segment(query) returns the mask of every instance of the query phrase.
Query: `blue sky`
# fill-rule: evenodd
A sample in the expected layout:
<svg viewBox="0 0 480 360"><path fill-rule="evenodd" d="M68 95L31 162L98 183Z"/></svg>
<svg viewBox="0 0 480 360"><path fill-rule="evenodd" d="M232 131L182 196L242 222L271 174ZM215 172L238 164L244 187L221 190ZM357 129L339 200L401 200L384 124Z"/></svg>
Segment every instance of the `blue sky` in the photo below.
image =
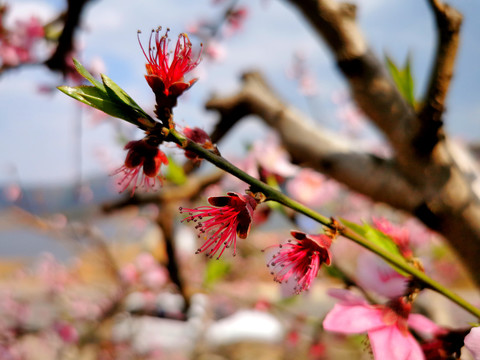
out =
<svg viewBox="0 0 480 360"><path fill-rule="evenodd" d="M8 184L16 181L18 175L23 184L54 184L74 181L77 171L75 142L80 124L82 128L82 174L84 178L109 172L108 167L96 155L100 149L108 149L113 163L121 164L123 153L115 138L114 126L109 122L94 126L85 114L81 120L78 107L73 100L58 92L50 95L38 94L37 87L42 84L62 85L61 78L40 68L32 67L6 73L0 79L0 184ZM227 93L235 90L239 83L239 73L249 69L260 69L283 98L308 113L306 102L296 90L296 84L286 77L285 72L290 65L295 51L304 51L321 90L317 100L321 115L329 123L335 122L335 110L330 101L331 94L346 87L335 67L327 50L295 10L284 1L269 0L243 1L238 2L250 8L250 15L242 31L226 41L227 57L220 63L204 62L199 70L200 79L181 102L175 112L177 122L210 129L216 116L203 110L203 104L213 92ZM145 43L151 29L160 25L171 28L172 39L194 21L218 18L218 8L213 7L210 0L141 0L137 1L117 0L98 0L91 3L85 16L80 38L83 49L82 60L87 63L95 58L101 58L106 66L106 73L147 109L153 108L153 96L143 77L145 60L136 38L138 29L142 30ZM434 48L433 18L426 5L427 1L411 0L395 1L359 0L359 23L376 53L381 56L386 53L402 63L410 51L412 56L418 96L423 91ZM449 131L459 137L471 140L480 139L480 73L478 69L480 28L476 22L480 15L480 2L472 0L458 0L451 3L465 14L462 41L454 80L448 100L446 119ZM11 18L28 16L32 12L46 19L64 6L62 0L40 1L17 0L10 2ZM223 154L232 154L244 143L265 133L265 127L253 118L243 124L220 145ZM141 138L141 133L126 125L133 138ZM194 47L199 41L192 36Z"/></svg>

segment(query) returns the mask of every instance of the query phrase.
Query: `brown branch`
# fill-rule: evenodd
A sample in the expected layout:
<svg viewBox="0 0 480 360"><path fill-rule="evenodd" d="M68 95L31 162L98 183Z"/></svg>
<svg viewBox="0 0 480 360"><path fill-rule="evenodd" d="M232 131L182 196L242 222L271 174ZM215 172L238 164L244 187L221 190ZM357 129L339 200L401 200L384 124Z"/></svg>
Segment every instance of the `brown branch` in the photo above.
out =
<svg viewBox="0 0 480 360"><path fill-rule="evenodd" d="M52 70L56 70L60 71L65 75L71 67L71 64L67 62L67 57L74 49L74 34L80 23L80 19L85 6L90 0L68 0L68 8L65 17L65 22L63 30L59 38L57 48L50 58L46 60L45 65Z"/></svg>
<svg viewBox="0 0 480 360"><path fill-rule="evenodd" d="M443 3L439 0L428 0L434 14L438 34L437 49L428 87L423 104L419 111L418 116L421 121L421 126L417 137L414 142L420 145L420 143L427 153L434 147L443 136L442 122L442 117L445 107L445 101L454 71L455 62L460 40L460 29L463 17L457 10Z"/></svg>
<svg viewBox="0 0 480 360"><path fill-rule="evenodd" d="M219 181L223 175L222 171L205 175L191 175L185 184L180 186L173 184L166 185L158 193L146 195L130 197L115 203L103 205L103 211L108 213L118 209L132 205L139 205L152 203L158 205L159 209L159 213L156 219L157 224L163 232L164 238L165 251L167 255L167 262L165 265L169 273L170 279L177 287L185 302L185 306L182 312L186 313L190 305L190 297L186 286L181 274L181 268L177 260L175 248L175 239L174 226L175 214L178 208L178 202L183 200L186 201L199 195L204 188Z"/></svg>
<svg viewBox="0 0 480 360"><path fill-rule="evenodd" d="M105 204L101 207L103 212L108 213L130 206L135 206L149 204L159 204L180 201L186 199L190 199L196 196L209 185L217 183L223 175L223 172L219 171L204 175L190 175L186 183L182 185L168 184L164 186L157 192L149 194L149 193L139 195L137 194L131 197L129 196L119 201Z"/></svg>
<svg viewBox="0 0 480 360"><path fill-rule="evenodd" d="M174 226L175 220L175 214L178 210L174 203L165 203L160 209L156 222L162 231L164 236L165 251L167 255L167 262L165 265L168 271L171 280L177 287L185 302L182 312L185 313L189 309L190 303L190 296L188 292L183 278L181 272L181 267L177 260Z"/></svg>
<svg viewBox="0 0 480 360"><path fill-rule="evenodd" d="M257 115L279 133L285 147L292 157L293 162L312 168L325 174L348 186L354 190L362 193L377 201L385 202L406 210L411 211L420 204L417 190L406 181L396 166L394 162L365 153L359 151L360 146L351 141L318 126L314 127L303 115L291 107L286 107L283 102L270 88L260 74L255 72L243 74L243 87L239 92L232 96L221 98L214 96L206 104L207 109L215 110L219 112L221 116L219 122L230 124L236 122L240 115ZM399 198L399 193L406 194ZM388 191L385 190L388 183Z"/></svg>
<svg viewBox="0 0 480 360"><path fill-rule="evenodd" d="M259 74L251 73L243 76L243 86L238 93L224 98L214 97L207 102L207 108L220 111L221 116L241 113L236 111L236 107L258 116L279 133L286 148L296 162L316 169L377 201L381 201L409 212L423 221L426 225L444 235L461 256L476 282L480 285L480 267L478 261L480 257L480 199L476 182L480 181L480 170L468 152L446 138L437 145L429 158L415 157L403 158L404 165L399 167L398 156L388 160L359 152L358 146L348 141L342 140L340 136L309 124L301 114L291 107L287 107L266 84ZM404 172L406 165L411 172ZM220 121L229 123L229 118Z"/></svg>
<svg viewBox="0 0 480 360"><path fill-rule="evenodd" d="M340 4L333 0L289 0L292 4L300 10L302 14L311 24L317 32L326 42L336 59L338 66L349 83L352 95L359 107L386 136L396 153L398 164L402 171L413 173L419 169L410 169L410 158L418 156L416 149L411 146L412 140L418 132L419 122L414 111L402 96L383 65L369 48L366 40L355 22L354 7L348 4Z"/></svg>

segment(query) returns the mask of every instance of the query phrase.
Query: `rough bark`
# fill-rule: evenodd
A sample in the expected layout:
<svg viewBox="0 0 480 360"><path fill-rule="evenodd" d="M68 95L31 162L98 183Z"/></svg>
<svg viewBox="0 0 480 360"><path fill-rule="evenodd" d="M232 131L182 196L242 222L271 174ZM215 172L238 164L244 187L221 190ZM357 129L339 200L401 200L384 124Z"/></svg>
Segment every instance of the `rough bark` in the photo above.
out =
<svg viewBox="0 0 480 360"><path fill-rule="evenodd" d="M371 120L390 138L395 151L394 157L385 159L359 151L357 146L346 141L339 136L317 126L313 128L312 123L296 110L289 106L273 92L258 73L250 73L243 76L243 88L237 93L228 97L212 97L207 104L207 108L218 111L221 115L220 126L230 126L244 116L253 114L258 116L279 133L285 146L292 156L294 161L322 172L377 201L386 203L410 213L444 236L461 257L476 283L480 285L480 203L478 194L480 189L480 172L478 166L466 149L452 142L446 135L437 141L432 150L426 154L423 148L417 149L414 145L416 137L413 132L403 133L395 123L390 126L379 126L393 118L392 112L396 112L398 122L417 124L421 122L413 110L402 105L405 113L393 107L373 111L378 121ZM390 100L395 104L401 104L403 100L396 90L390 87L386 103ZM381 94L369 92L360 103L365 103L370 95L372 104ZM361 76L353 81L362 82ZM352 91L356 91L357 87L353 84ZM389 117L384 123L382 116ZM369 52L367 58L374 57ZM388 78L384 83L391 83Z"/></svg>

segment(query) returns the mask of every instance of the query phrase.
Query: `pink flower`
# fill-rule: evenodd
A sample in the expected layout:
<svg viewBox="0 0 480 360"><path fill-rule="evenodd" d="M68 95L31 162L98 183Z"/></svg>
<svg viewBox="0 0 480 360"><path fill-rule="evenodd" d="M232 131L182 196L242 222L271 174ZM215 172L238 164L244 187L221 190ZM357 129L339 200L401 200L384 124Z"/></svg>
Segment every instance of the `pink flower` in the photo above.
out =
<svg viewBox="0 0 480 360"><path fill-rule="evenodd" d="M168 165L168 159L164 153L156 146L150 144L144 139L137 141L131 141L123 148L128 151L124 164L124 165L115 171L114 175L122 173L124 174L123 178L119 181L119 185L123 185L120 193L124 191L132 184L132 197L136 188L140 186L147 190L154 187L156 183L156 179L162 181L160 175L160 168L162 164Z"/></svg>
<svg viewBox="0 0 480 360"><path fill-rule="evenodd" d="M411 304L402 297L394 299L386 305L370 305L363 299L346 290L337 290L330 293L341 300L327 315L323 323L324 330L348 334L354 334L367 332L375 359L404 360L424 360L425 356L419 344L408 330L409 326L420 332L433 333L439 331L439 327L424 316L417 314L410 314Z"/></svg>
<svg viewBox="0 0 480 360"><path fill-rule="evenodd" d="M227 37L228 36L230 36L241 29L247 18L248 14L248 8L246 7L240 7L235 10L232 10L227 13L227 17L226 18L228 26L226 30Z"/></svg>
<svg viewBox="0 0 480 360"><path fill-rule="evenodd" d="M205 50L206 55L211 59L215 61L221 61L225 59L227 55L227 51L225 47L220 43L216 41L212 38L208 43Z"/></svg>
<svg viewBox="0 0 480 360"><path fill-rule="evenodd" d="M408 229L396 226L390 223L387 219L383 218L374 218L373 222L376 228L386 234L389 235L398 247L403 256L410 259L413 255L413 253L410 247L410 233Z"/></svg>
<svg viewBox="0 0 480 360"><path fill-rule="evenodd" d="M470 332L465 338L464 341L465 346L472 354L475 360L480 360L480 327L474 327Z"/></svg>
<svg viewBox="0 0 480 360"><path fill-rule="evenodd" d="M308 97L314 96L318 94L318 85L315 80L315 76L307 64L307 58L305 54L300 51L296 51L291 66L287 69L286 74L288 78L298 81L298 85L300 93Z"/></svg>
<svg viewBox="0 0 480 360"><path fill-rule="evenodd" d="M210 150L214 149L212 142L208 134L203 130L197 127L192 128L188 127L184 127L183 133L188 139L196 143L206 149ZM186 157L194 162L200 162L201 160L197 154L186 149L184 153Z"/></svg>
<svg viewBox="0 0 480 360"><path fill-rule="evenodd" d="M76 343L79 339L79 335L78 332L75 327L74 327L70 324L63 322L59 322L54 324L54 328L58 335L65 343L70 344Z"/></svg>
<svg viewBox="0 0 480 360"><path fill-rule="evenodd" d="M29 63L35 61L34 54L34 47L44 36L44 29L38 18L32 16L29 20L25 21L21 20L16 21L13 31L9 31L8 29L2 28L0 23L0 58L3 66L17 66L23 63Z"/></svg>
<svg viewBox="0 0 480 360"><path fill-rule="evenodd" d="M146 65L147 74L145 77L152 90L157 94L162 92L168 97L169 95L178 96L195 83L197 79L194 79L187 82L184 79L185 74L195 68L200 63L200 53L196 60L192 60L192 45L187 35L183 33L179 35L173 55L173 59L170 61L170 53L168 49L168 42L169 44L168 33L169 29L166 30L165 35L160 36L161 26L156 30L152 31L149 42L148 55L145 51L143 47L140 43L142 49L148 62ZM152 37L155 32L155 38Z"/></svg>
<svg viewBox="0 0 480 360"><path fill-rule="evenodd" d="M368 290L374 291L378 294L382 295L388 298L392 298L400 296L404 294L407 288L408 282L406 277L400 274L387 263L376 255L370 252L362 252L357 259L357 265L356 278L359 285Z"/></svg>
<svg viewBox="0 0 480 360"><path fill-rule="evenodd" d="M272 275L275 275L274 280L280 283L288 281L293 276L296 283L294 290L297 294L310 288L311 284L317 275L322 264L330 265L331 261L331 255L329 249L331 245L332 239L325 235L308 235L302 232L296 231L291 231L291 234L297 242L293 244L291 239L285 244L278 246L278 251L266 265L272 270Z"/></svg>
<svg viewBox="0 0 480 360"><path fill-rule="evenodd" d="M290 180L287 184L287 189L291 196L300 202L308 206L319 206L333 199L339 193L339 187L338 183L328 179L323 175L311 169L305 168L298 172L294 179Z"/></svg>
<svg viewBox="0 0 480 360"><path fill-rule="evenodd" d="M130 263L128 263L120 269L119 273L120 277L125 283L126 284L131 285L135 284L138 280L139 276L139 274L138 270L134 264Z"/></svg>
<svg viewBox="0 0 480 360"><path fill-rule="evenodd" d="M219 250L218 260L225 250L233 245L233 255L236 256L236 240L237 234L241 239L245 239L249 233L254 211L257 204L256 200L250 195L245 196L234 192L230 192L225 196L211 197L207 199L212 206L202 206L194 209L180 208L180 212L190 214L183 221L192 221L197 223L196 228L199 232L199 237L203 234L206 241L196 252L196 254L209 250L206 255L212 258Z"/></svg>
<svg viewBox="0 0 480 360"><path fill-rule="evenodd" d="M285 149L281 146L279 138L275 135L271 133L264 139L254 142L250 156L254 157L256 162L255 166L261 168L265 173L283 177L292 176L298 172L298 168L290 162L290 158Z"/></svg>

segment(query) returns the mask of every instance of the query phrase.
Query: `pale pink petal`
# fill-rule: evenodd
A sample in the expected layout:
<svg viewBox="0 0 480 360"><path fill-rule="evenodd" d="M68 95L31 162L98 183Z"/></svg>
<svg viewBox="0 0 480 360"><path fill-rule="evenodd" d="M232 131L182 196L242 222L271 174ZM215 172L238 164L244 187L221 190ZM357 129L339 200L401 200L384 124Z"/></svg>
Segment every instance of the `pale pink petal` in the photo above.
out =
<svg viewBox="0 0 480 360"><path fill-rule="evenodd" d="M389 265L384 261L374 254L369 252L370 253L361 253L357 261L357 273L356 271L357 282L364 288L375 292L388 298L393 298L401 296L405 292L407 285L407 278L401 275L397 272Z"/></svg>
<svg viewBox="0 0 480 360"><path fill-rule="evenodd" d="M435 335L440 334L446 332L446 330L439 326L435 323L426 317L422 315L418 314L410 314L408 318L408 325L413 329L424 334Z"/></svg>
<svg viewBox="0 0 480 360"><path fill-rule="evenodd" d="M356 294L351 291L345 289L341 289L333 288L327 291L328 295L341 301L341 304L346 305L368 305L368 304L364 298Z"/></svg>
<svg viewBox="0 0 480 360"><path fill-rule="evenodd" d="M365 305L347 306L340 304L336 304L333 309L329 312L324 320L323 325L324 329L328 331L340 332L346 334L361 333L385 327L386 326L382 319L382 310L371 306Z"/></svg>
<svg viewBox="0 0 480 360"><path fill-rule="evenodd" d="M464 339L465 347L470 351L473 356L475 360L480 360L480 327L474 327L470 332Z"/></svg>
<svg viewBox="0 0 480 360"><path fill-rule="evenodd" d="M420 346L410 333L402 334L397 326L388 326L381 329L367 332L368 334L374 357L377 360L382 360L386 359L391 360L424 360L425 358L424 354Z"/></svg>
<svg viewBox="0 0 480 360"><path fill-rule="evenodd" d="M320 206L332 200L337 196L340 189L338 183L328 179L323 175L311 169L306 168L299 171L295 177L287 183L287 190L293 198L307 205L316 206Z"/></svg>

